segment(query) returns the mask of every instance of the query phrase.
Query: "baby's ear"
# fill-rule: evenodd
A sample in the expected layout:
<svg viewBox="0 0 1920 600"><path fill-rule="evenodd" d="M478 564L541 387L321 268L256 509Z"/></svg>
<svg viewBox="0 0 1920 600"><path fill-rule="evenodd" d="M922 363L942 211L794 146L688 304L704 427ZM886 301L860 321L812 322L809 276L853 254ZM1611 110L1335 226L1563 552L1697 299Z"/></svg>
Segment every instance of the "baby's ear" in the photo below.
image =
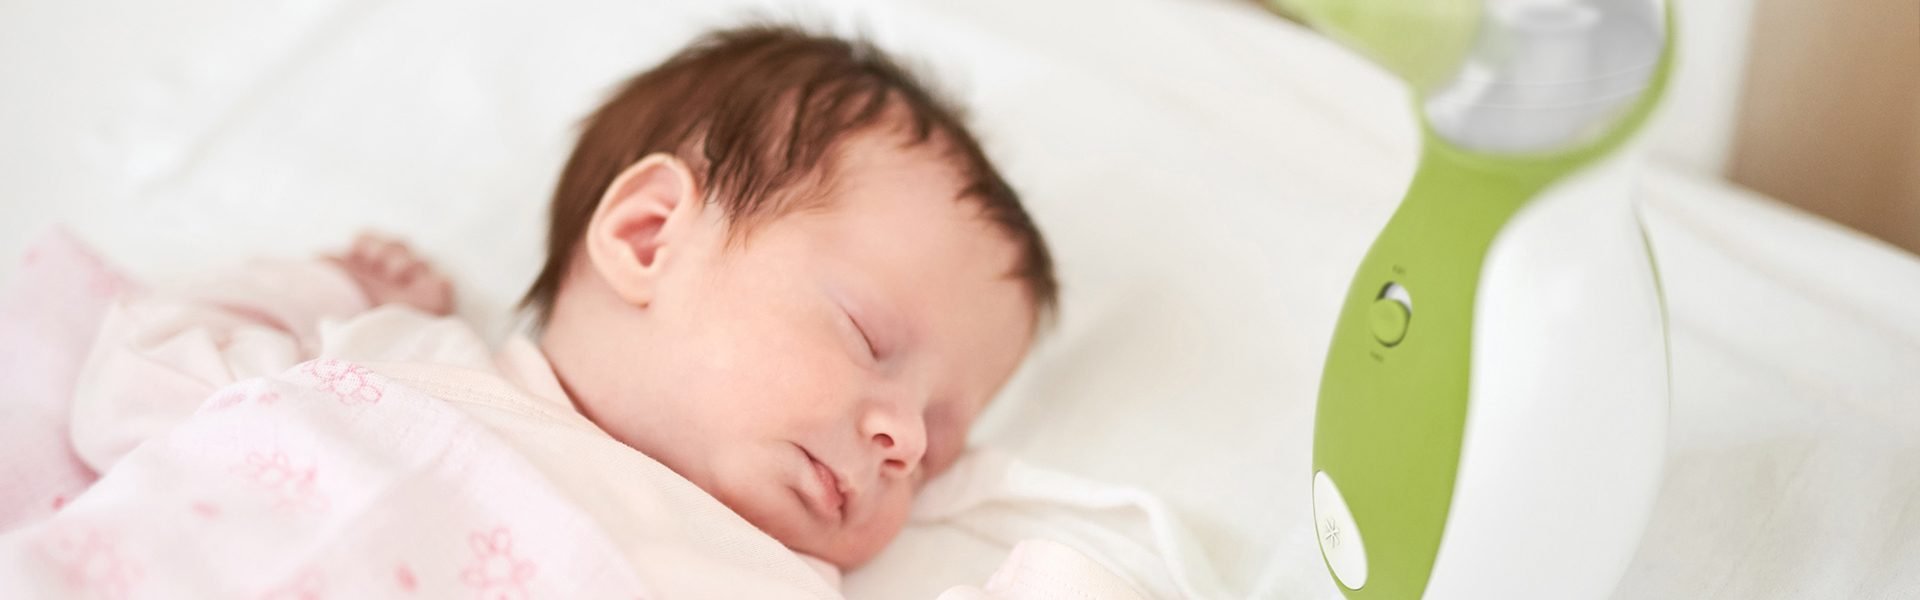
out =
<svg viewBox="0 0 1920 600"><path fill-rule="evenodd" d="M661 268L674 258L674 242L685 240L703 203L689 167L672 154L656 153L647 156L627 168L617 176L599 203L585 233L584 242L593 268L624 301L643 308L652 301Z"/></svg>

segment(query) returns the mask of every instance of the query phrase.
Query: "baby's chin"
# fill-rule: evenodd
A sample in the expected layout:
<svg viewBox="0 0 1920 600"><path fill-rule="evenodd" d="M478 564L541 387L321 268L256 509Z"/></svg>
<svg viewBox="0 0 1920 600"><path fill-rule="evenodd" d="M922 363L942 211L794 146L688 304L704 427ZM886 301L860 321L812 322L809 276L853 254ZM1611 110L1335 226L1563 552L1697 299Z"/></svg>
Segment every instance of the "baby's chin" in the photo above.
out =
<svg viewBox="0 0 1920 600"><path fill-rule="evenodd" d="M767 532L791 550L832 564L843 570L851 570L868 562L882 550L900 531L901 527L875 527L870 525L827 529L813 522L795 524L778 522L770 523L753 522L755 526Z"/></svg>
<svg viewBox="0 0 1920 600"><path fill-rule="evenodd" d="M904 519L879 518L875 520L857 521L839 526L829 525L818 520L802 505L780 493L771 493L764 487L758 487L750 493L740 496L715 494L718 498L753 525L793 551L830 563L844 570L853 569L871 560L903 529Z"/></svg>

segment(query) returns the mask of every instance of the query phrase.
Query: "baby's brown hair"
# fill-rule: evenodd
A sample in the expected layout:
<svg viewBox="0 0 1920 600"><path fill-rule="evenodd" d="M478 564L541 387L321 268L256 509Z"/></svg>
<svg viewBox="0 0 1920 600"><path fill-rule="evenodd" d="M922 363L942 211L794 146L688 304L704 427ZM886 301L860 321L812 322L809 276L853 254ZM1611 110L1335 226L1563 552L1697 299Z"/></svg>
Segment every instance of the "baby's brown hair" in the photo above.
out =
<svg viewBox="0 0 1920 600"><path fill-rule="evenodd" d="M706 194L706 201L721 207L736 233L821 199L830 182L837 143L879 125L899 125L910 145L936 144L968 183L959 197L978 203L983 215L1019 248L1012 276L1024 283L1037 314L1052 314L1057 304L1057 286L1049 253L1040 233L1013 190L995 170L965 125L957 108L932 93L907 71L869 43L810 34L788 26L752 25L709 33L655 67L634 77L585 120L584 129L558 183L552 203L546 262L521 303L544 326L574 253L602 196L622 170L653 152L671 153L688 163Z"/></svg>

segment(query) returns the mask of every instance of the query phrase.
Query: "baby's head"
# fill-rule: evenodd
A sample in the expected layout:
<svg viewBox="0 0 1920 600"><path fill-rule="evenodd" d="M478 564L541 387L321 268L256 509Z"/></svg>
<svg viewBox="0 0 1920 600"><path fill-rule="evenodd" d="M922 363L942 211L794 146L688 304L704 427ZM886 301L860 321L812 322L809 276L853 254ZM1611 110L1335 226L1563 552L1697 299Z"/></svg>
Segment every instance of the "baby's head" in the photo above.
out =
<svg viewBox="0 0 1920 600"><path fill-rule="evenodd" d="M540 342L576 405L611 435L667 465L791 548L849 568L869 559L900 531L917 489L960 455L971 423L1019 364L1056 295L1050 259L1038 229L954 112L878 51L865 45L764 25L712 34L626 84L588 120L555 192L546 265L525 300L544 327Z"/></svg>

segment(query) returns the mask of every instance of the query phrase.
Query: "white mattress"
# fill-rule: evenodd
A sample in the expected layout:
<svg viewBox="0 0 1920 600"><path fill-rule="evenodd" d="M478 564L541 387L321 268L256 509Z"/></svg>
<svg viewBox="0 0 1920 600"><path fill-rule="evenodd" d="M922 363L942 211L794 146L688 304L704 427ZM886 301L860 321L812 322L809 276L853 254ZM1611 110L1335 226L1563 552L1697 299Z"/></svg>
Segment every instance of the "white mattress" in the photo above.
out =
<svg viewBox="0 0 1920 600"><path fill-rule="evenodd" d="M256 253L301 254L337 244L365 225L407 235L459 279L464 313L500 333L505 309L537 268L545 200L578 120L612 83L660 58L704 27L732 22L749 6L865 31L921 63L973 107L980 133L1051 238L1064 280L1065 316L976 433L974 441L1046 466L1144 490L1164 501L1200 549L1179 566L1221 597L1336 598L1313 544L1307 492L1311 413L1327 336L1348 277L1410 175L1415 139L1404 96L1387 77L1324 40L1240 2L1196 0L827 2L796 10L790 2L591 1L566 3L325 1L107 2L0 3L0 256L16 256L33 230L61 221L140 275L158 278ZM1920 259L1724 184L1657 171L1645 181L1646 213L1673 313L1674 425L1666 488L1619 598L1911 597L1920 593L1920 317ZM848 582L853 597L926 597L951 584L980 582L1004 553L1008 533L926 522Z"/></svg>

